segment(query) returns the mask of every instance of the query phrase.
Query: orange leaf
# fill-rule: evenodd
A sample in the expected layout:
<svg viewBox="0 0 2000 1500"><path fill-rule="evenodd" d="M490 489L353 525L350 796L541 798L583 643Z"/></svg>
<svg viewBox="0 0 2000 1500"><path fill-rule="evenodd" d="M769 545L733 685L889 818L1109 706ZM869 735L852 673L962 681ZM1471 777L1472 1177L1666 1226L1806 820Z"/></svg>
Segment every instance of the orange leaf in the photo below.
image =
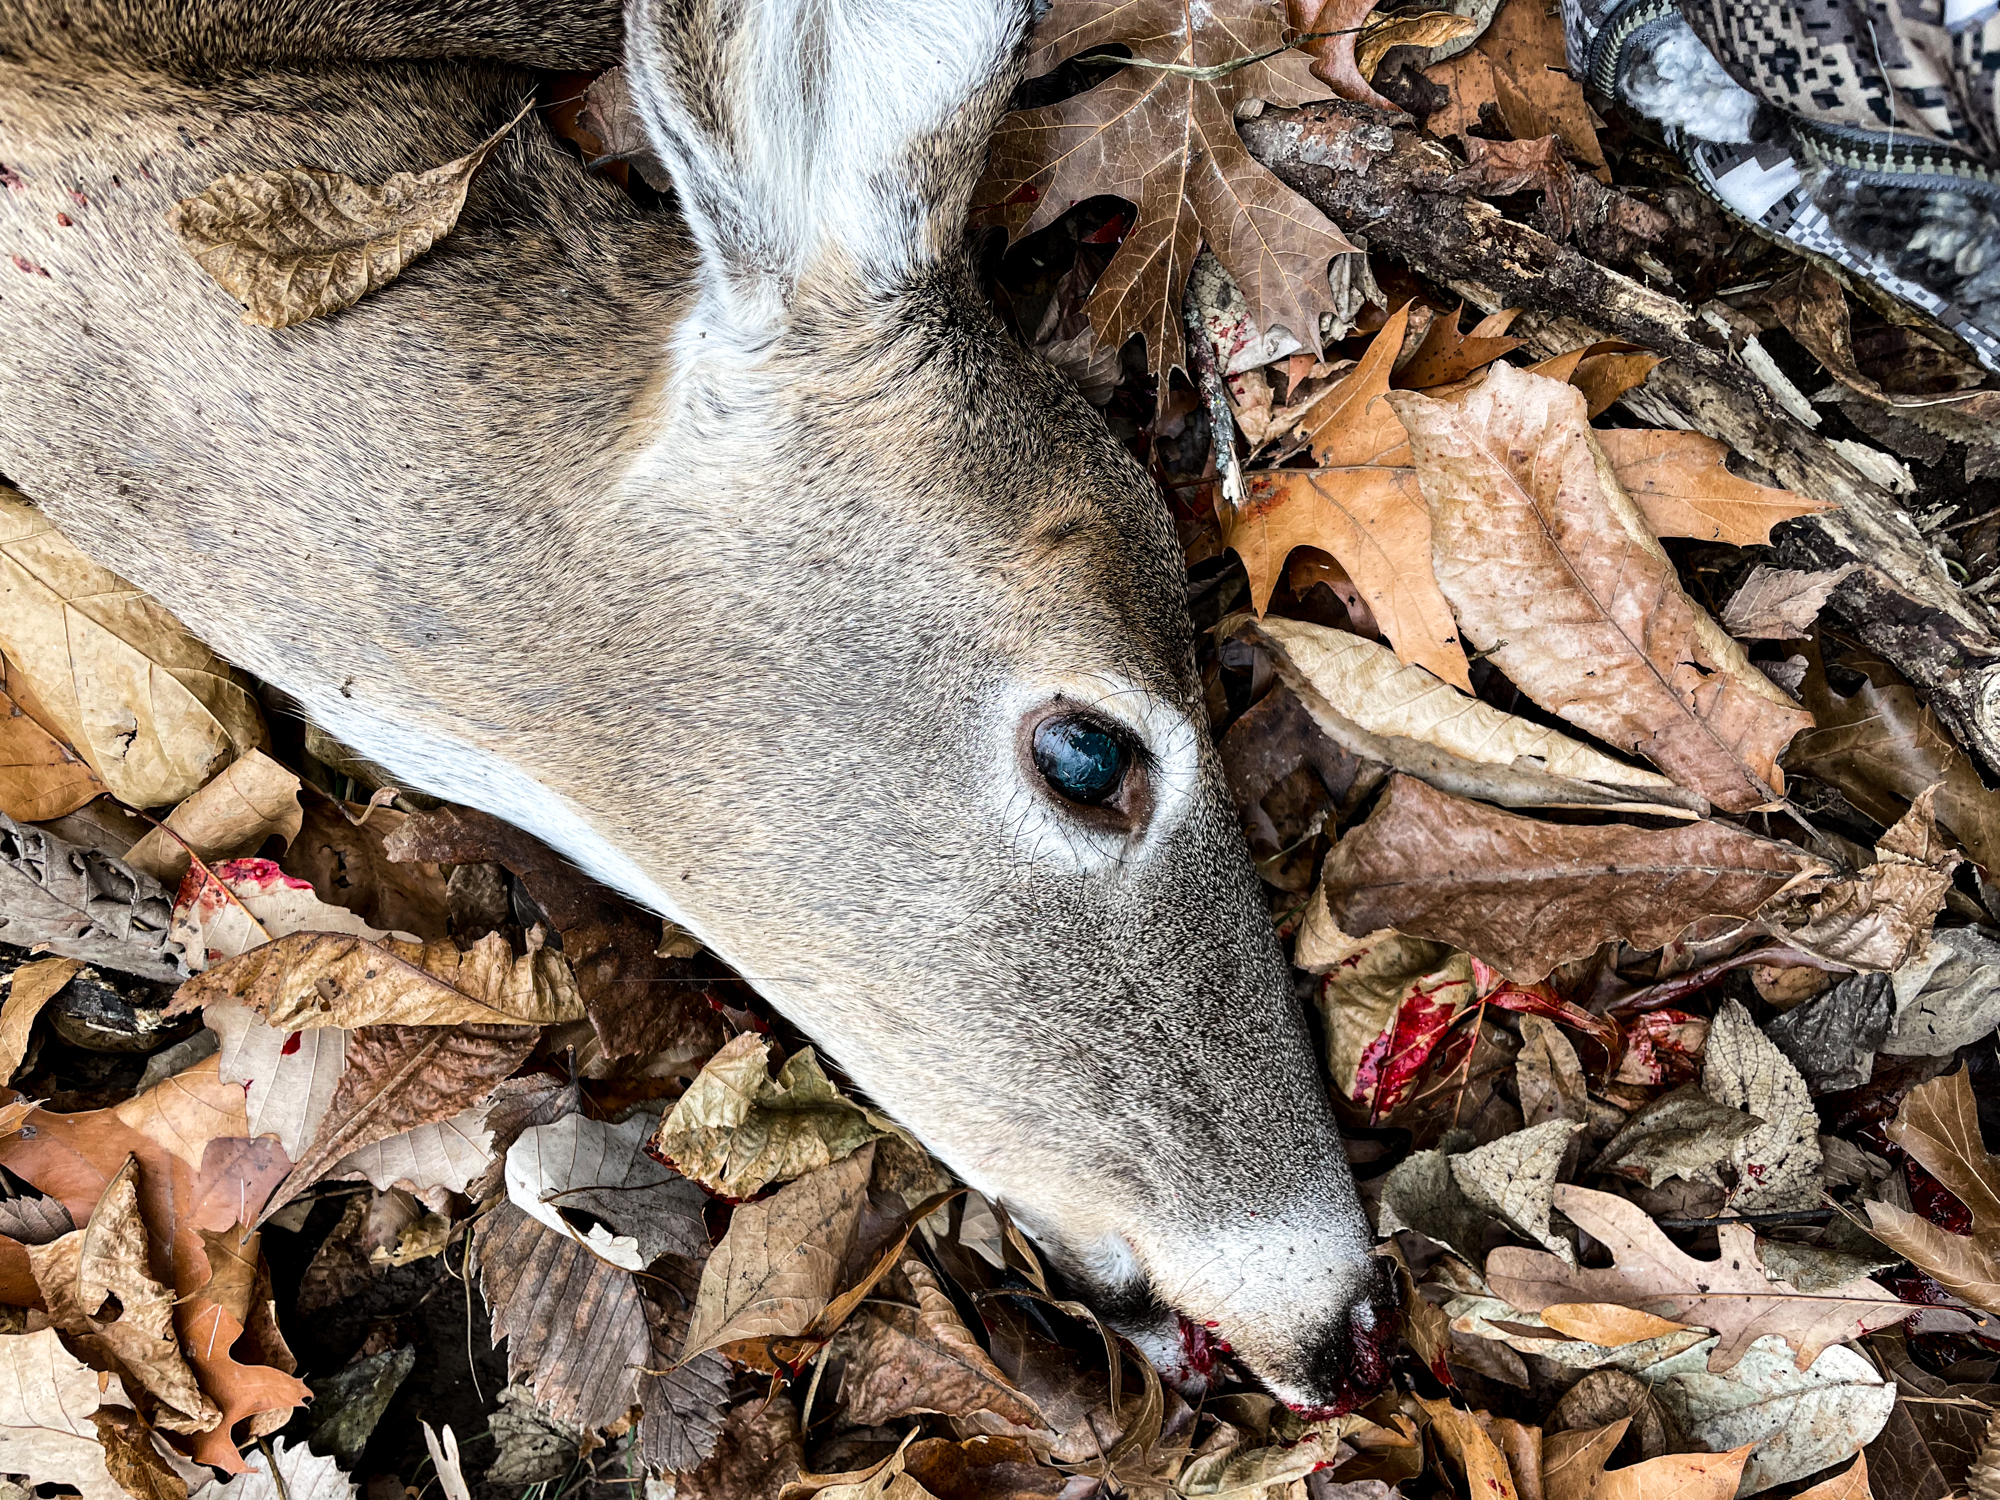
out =
<svg viewBox="0 0 2000 1500"><path fill-rule="evenodd" d="M1760 485L1736 476L1725 467L1731 450L1725 443L1698 433L1669 430L1608 429L1594 431L1594 437L1656 536L1686 536L1744 546L1766 544L1775 523L1828 508L1826 504L1787 490Z"/></svg>

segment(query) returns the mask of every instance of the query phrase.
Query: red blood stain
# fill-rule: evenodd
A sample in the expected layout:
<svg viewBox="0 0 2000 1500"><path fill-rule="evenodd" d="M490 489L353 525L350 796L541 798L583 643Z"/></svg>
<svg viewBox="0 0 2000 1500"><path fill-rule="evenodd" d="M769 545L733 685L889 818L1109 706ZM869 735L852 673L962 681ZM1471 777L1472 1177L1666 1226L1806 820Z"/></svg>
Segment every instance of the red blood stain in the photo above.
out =
<svg viewBox="0 0 2000 1500"><path fill-rule="evenodd" d="M13 264L17 269L25 274L37 275L47 278L49 274L46 270L25 257L14 253L10 258Z"/></svg>
<svg viewBox="0 0 2000 1500"><path fill-rule="evenodd" d="M1121 243L1127 227L1127 216L1120 213L1091 233L1081 238L1081 243L1099 245Z"/></svg>
<svg viewBox="0 0 2000 1500"><path fill-rule="evenodd" d="M1230 1346L1211 1331L1218 1325L1212 1322L1197 1325L1183 1316L1179 1318L1179 1333L1183 1351L1183 1365L1187 1374L1210 1378L1214 1375L1218 1357L1230 1353Z"/></svg>
<svg viewBox="0 0 2000 1500"><path fill-rule="evenodd" d="M288 1056L292 1055L298 1051L302 1043L302 1032L291 1032L281 1047L281 1055Z"/></svg>
<svg viewBox="0 0 2000 1500"><path fill-rule="evenodd" d="M1616 1061L1620 1051L1621 1033L1617 1022L1607 1017L1599 1017L1559 997L1548 983L1521 985L1509 980L1475 957L1472 961L1477 992L1485 1003L1517 1013L1538 1015L1595 1038Z"/></svg>
<svg viewBox="0 0 2000 1500"><path fill-rule="evenodd" d="M1626 1061L1636 1067L1646 1082L1679 1084L1693 1080L1698 1070L1698 1058L1686 1045L1690 1026L1698 1019L1686 1013L1664 1008L1643 1014L1631 1021L1625 1032Z"/></svg>
<svg viewBox="0 0 2000 1500"><path fill-rule="evenodd" d="M0 163L0 186L16 192L25 192L26 183L17 171Z"/></svg>
<svg viewBox="0 0 2000 1500"><path fill-rule="evenodd" d="M59 226L64 227L72 227L73 222L67 214L59 212L56 216L56 221Z"/></svg>
<svg viewBox="0 0 2000 1500"><path fill-rule="evenodd" d="M88 199L80 190L73 188L69 191L69 195L77 207L89 207Z"/></svg>
<svg viewBox="0 0 2000 1500"><path fill-rule="evenodd" d="M1354 1099L1370 1106L1371 1118L1378 1119L1403 1100L1437 1044L1462 1010L1455 1001L1435 999L1438 992L1455 987L1453 981L1441 979L1428 988L1420 981L1400 1005L1389 1027L1366 1048L1357 1067Z"/></svg>

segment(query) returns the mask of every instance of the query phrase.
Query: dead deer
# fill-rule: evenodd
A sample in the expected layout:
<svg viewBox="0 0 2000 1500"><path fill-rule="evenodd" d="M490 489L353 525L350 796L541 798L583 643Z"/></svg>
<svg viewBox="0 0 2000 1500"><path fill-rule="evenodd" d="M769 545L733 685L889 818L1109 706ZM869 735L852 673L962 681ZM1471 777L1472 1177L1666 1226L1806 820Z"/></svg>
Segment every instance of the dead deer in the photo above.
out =
<svg viewBox="0 0 2000 1500"><path fill-rule="evenodd" d="M632 0L622 20L607 0L349 0L7 0L0 33L0 470L94 556L154 594L223 655L295 697L325 730L416 788L508 818L710 945L971 1186L1002 1202L1068 1280L1174 1373L1187 1327L1206 1325L1289 1404L1345 1408L1380 1377L1387 1296L1299 1006L1208 736L1177 543L1158 492L1075 391L1004 333L976 286L964 225L990 131L1018 78L1026 0ZM647 210L587 170L531 116L478 175L457 230L393 284L339 315L278 331L250 327L170 233L167 211L223 174L309 164L371 182L459 155L508 118L534 85L525 69L602 67L625 55L650 135L675 177L679 214Z"/></svg>

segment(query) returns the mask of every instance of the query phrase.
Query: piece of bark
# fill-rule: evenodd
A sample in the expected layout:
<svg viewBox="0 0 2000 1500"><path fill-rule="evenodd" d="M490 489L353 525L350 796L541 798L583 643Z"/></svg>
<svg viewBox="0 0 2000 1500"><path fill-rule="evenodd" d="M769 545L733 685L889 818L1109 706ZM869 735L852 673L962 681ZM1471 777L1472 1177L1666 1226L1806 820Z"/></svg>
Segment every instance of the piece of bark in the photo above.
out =
<svg viewBox="0 0 2000 1500"><path fill-rule="evenodd" d="M1442 145L1388 125L1360 106L1332 102L1296 110L1270 109L1239 126L1252 155L1331 218L1488 311L1517 306L1526 310L1510 329L1545 357L1615 335L1666 356L1642 390L1627 393L1626 406L1657 425L1690 427L1724 441L1787 487L1839 507L1789 524L1779 558L1783 566L1819 570L1861 564L1833 594L1830 607L1927 694L1932 707L1986 769L2000 774L2000 636L1990 611L1954 586L1938 556L1891 495L1786 410L1719 334L1683 303L1606 267L1448 186L1464 164Z"/></svg>

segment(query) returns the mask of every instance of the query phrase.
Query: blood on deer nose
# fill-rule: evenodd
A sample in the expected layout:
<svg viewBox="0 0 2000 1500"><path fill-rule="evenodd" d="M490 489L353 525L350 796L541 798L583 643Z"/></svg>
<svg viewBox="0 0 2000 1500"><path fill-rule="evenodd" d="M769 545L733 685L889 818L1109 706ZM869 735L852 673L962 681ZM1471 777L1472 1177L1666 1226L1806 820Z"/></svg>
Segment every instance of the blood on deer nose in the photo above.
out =
<svg viewBox="0 0 2000 1500"><path fill-rule="evenodd" d="M1389 1351L1394 1342L1400 1319L1388 1263L1383 1261L1365 1296L1357 1300L1349 1312L1330 1321L1305 1352L1302 1385L1320 1397L1319 1405L1290 1404L1299 1415L1315 1419L1344 1414L1360 1406L1385 1384L1389 1374Z"/></svg>

